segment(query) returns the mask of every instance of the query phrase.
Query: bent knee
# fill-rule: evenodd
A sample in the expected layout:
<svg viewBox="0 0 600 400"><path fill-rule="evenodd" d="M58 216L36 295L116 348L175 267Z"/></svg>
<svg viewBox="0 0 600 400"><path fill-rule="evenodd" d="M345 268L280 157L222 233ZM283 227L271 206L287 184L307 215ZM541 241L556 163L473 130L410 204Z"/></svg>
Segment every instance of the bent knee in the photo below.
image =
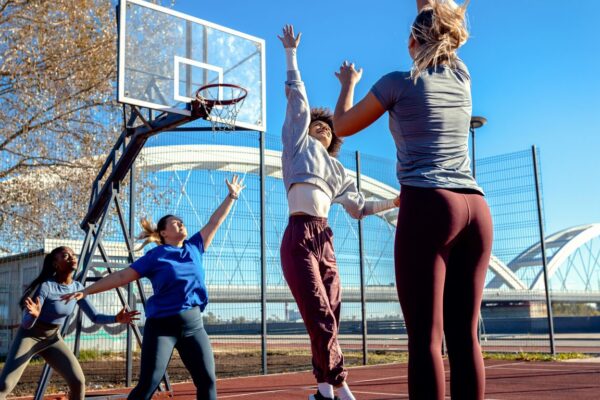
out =
<svg viewBox="0 0 600 400"><path fill-rule="evenodd" d="M75 375L69 379L68 384L68 385L73 392L83 392L85 388L86 380L85 382L85 377L82 373L82 375Z"/></svg>
<svg viewBox="0 0 600 400"><path fill-rule="evenodd" d="M0 400L2 400L6 399L6 396L10 394L15 385L11 385L10 383L5 380L4 381L0 381Z"/></svg>

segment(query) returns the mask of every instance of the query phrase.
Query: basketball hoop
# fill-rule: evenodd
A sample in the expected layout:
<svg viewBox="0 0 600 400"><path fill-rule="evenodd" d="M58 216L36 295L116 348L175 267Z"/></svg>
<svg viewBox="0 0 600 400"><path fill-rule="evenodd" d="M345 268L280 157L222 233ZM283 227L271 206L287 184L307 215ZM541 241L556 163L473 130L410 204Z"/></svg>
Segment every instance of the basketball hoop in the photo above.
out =
<svg viewBox="0 0 600 400"><path fill-rule="evenodd" d="M213 132L234 131L237 116L248 93L247 89L234 84L219 83L204 85L196 91L196 101L192 102L192 112L204 118L211 123Z"/></svg>

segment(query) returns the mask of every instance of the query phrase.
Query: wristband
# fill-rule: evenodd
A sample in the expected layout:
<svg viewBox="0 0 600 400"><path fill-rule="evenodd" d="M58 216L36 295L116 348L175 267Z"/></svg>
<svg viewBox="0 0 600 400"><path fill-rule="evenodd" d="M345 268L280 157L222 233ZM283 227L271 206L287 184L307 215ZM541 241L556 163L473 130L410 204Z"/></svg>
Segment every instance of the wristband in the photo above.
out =
<svg viewBox="0 0 600 400"><path fill-rule="evenodd" d="M228 196L230 198L234 200L237 200L239 198L239 194L235 194L230 192Z"/></svg>
<svg viewBox="0 0 600 400"><path fill-rule="evenodd" d="M285 48L287 69L288 71L297 70L298 70L297 58L296 57L297 49L295 48Z"/></svg>

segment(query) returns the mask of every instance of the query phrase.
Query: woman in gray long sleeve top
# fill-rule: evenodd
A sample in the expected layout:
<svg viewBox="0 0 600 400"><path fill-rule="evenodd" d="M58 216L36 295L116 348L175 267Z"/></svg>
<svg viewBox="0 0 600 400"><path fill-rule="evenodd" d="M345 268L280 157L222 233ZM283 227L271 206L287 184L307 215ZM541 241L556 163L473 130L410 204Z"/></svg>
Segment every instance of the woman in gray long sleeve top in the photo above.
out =
<svg viewBox="0 0 600 400"><path fill-rule="evenodd" d="M39 355L66 380L69 387L69 398L82 400L85 396L85 379L78 361L60 335L59 329L78 304L84 312L96 324L129 323L136 319L137 311L127 312L123 309L116 315L98 314L92 304L86 299L66 303L60 298L64 294L82 290L84 286L79 282L73 281L72 276L78 261L69 247L57 247L45 257L41 273L26 289L20 303L24 310L22 323L13 341L7 356L5 365L0 374L0 400L4 399L14 389L31 358L35 355Z"/></svg>
<svg viewBox="0 0 600 400"><path fill-rule="evenodd" d="M287 25L280 38L285 48L288 68L286 85L287 109L282 134L283 149L282 156L283 179L287 191L290 219L281 243L281 258L283 273L298 306L311 340L313 371L318 384L318 392L309 399L334 399L334 387L341 400L354 400L353 396L346 382L347 372L344 366L344 358L337 339L339 327L341 300L340 282L333 245L333 233L326 220L332 203L340 203L352 217L357 219L398 206L398 199L367 201L357 189L355 181L335 157L342 141L335 135L331 112L322 108L310 109L306 92L297 67L296 52L300 39L300 34L296 37L291 26Z"/></svg>
<svg viewBox="0 0 600 400"><path fill-rule="evenodd" d="M368 126L387 112L389 116L389 127L397 148L397 176L401 186L401 207L397 222L394 255L397 290L407 329L409 354L408 377L410 399L445 399L446 374L440 350L443 336L447 344L450 369L450 387L452 399L483 400L485 391L485 370L478 338L478 320L484 285L492 247L493 233L490 211L480 188L471 173L468 152L469 127L472 109L471 79L467 66L458 58L457 50L468 38L465 16L468 0L459 6L452 0L417 0L418 14L413 23L408 41L408 50L413 62L411 71L393 71L379 79L363 99L353 105L354 88L363 73L351 64L344 63L337 74L342 87L333 119L339 136L350 136Z"/></svg>

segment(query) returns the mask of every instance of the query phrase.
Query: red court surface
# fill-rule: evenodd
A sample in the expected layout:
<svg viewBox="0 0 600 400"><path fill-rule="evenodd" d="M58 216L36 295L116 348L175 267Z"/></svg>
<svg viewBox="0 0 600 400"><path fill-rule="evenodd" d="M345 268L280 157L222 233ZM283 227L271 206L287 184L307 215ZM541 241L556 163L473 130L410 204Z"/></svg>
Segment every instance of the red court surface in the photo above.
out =
<svg viewBox="0 0 600 400"><path fill-rule="evenodd" d="M569 399L596 400L600 399L600 363L574 362L528 362L486 361L486 400L540 400ZM224 379L218 381L218 399L262 400L289 399L305 399L316 390L313 375L309 372L292 373ZM357 400L375 400L408 399L407 388L407 363L350 368L349 383ZM175 399L180 400L196 399L194 388L192 383L173 384ZM107 392L87 393L90 397L100 399L110 393ZM155 399L165 399L167 395L156 395ZM46 399L58 399L62 396L50 396ZM447 399L449 399L449 385L447 381ZM110 391L113 395L118 392Z"/></svg>

